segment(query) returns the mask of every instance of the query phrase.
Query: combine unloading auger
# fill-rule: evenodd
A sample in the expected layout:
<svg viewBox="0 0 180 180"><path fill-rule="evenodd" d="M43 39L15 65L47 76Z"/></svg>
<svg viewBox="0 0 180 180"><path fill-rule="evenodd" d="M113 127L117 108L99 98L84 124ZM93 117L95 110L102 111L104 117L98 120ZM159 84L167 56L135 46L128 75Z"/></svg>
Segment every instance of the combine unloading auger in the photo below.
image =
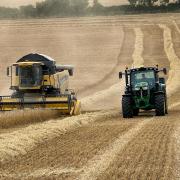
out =
<svg viewBox="0 0 180 180"><path fill-rule="evenodd" d="M11 79L11 84L10 89L14 91L12 95L8 96L0 96L0 111L9 111L21 109L48 109L57 110L63 114L76 115L80 114L81 108L81 104L79 100L77 100L76 95L73 90L68 89L69 76L73 76L73 72L74 68L69 65L56 65L56 61L49 57L41 54L28 54L20 59L13 65L7 68L7 74Z"/></svg>

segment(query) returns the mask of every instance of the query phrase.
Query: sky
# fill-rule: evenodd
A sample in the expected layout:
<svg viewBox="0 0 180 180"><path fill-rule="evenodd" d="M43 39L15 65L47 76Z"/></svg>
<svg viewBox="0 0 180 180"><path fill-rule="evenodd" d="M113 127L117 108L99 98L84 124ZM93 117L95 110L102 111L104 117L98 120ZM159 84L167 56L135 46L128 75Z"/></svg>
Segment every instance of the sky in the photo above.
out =
<svg viewBox="0 0 180 180"><path fill-rule="evenodd" d="M22 5L26 5L31 4L35 5L37 1L38 2L42 1L44 0L0 0L0 6L13 7L18 7ZM99 0L99 2L106 6L117 5L123 4L127 4L127 1L129 0Z"/></svg>

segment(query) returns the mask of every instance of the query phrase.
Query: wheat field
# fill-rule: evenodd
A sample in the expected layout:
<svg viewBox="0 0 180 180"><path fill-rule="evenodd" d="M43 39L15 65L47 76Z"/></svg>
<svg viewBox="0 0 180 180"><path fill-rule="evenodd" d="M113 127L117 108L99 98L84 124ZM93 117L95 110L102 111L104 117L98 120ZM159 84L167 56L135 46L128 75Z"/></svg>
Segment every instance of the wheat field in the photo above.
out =
<svg viewBox="0 0 180 180"><path fill-rule="evenodd" d="M0 114L0 179L70 179L80 179L89 180L102 179L106 180L113 179L152 179L175 180L180 178L180 123L179 119L180 111L180 23L178 14L143 15L106 17L70 18L58 19L48 19L9 21L1 20L0 34L1 60L0 94L5 95L11 93L8 89L10 81L6 76L6 66L10 65L23 55L32 52L36 52L46 54L56 59L58 64L75 64L75 75L70 81L70 87L76 90L82 103L83 114L78 116L64 117L53 111L33 110L20 111ZM121 96L124 90L124 80L118 80L118 72L124 70L125 67L153 66L157 64L161 67L167 67L168 71L167 80L167 85L169 109L169 114L164 117L156 117L153 112L144 112L138 117L128 120L123 120L121 112Z"/></svg>

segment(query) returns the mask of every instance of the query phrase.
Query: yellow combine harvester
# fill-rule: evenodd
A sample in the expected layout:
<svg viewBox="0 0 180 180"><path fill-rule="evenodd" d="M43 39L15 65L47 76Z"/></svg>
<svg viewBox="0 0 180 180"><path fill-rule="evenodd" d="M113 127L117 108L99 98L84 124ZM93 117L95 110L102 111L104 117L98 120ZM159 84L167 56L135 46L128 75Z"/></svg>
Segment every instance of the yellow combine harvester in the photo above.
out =
<svg viewBox="0 0 180 180"><path fill-rule="evenodd" d="M13 65L7 68L7 74L11 79L11 85L10 89L14 91L11 96L0 96L0 111L8 111L22 109L46 109L59 110L63 114L76 115L80 114L81 106L80 101L76 99L76 96L73 90L68 89L69 76L73 76L73 72L74 68L69 65L56 65L56 61L47 56L40 54L28 54L20 59Z"/></svg>

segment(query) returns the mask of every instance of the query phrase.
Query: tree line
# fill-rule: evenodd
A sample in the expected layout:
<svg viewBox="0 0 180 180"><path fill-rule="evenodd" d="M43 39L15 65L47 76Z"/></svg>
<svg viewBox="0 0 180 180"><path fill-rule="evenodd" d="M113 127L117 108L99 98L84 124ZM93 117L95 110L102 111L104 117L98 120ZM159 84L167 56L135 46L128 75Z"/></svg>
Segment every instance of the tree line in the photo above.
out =
<svg viewBox="0 0 180 180"><path fill-rule="evenodd" d="M158 0L129 0L130 4L131 5L126 5L109 7L105 7L101 4L100 4L98 0L92 0L92 4L89 4L89 0L46 0L41 2L37 2L35 6L32 5L22 6L18 8L12 8L0 7L0 18L34 18L63 17L82 16L105 15L131 14L134 13L166 12L172 11L179 12L180 6L180 0L177 0L177 4L171 4L170 5L169 0L159 0L160 1L162 6L154 7L153 6Z"/></svg>
<svg viewBox="0 0 180 180"><path fill-rule="evenodd" d="M172 5L171 1L169 0L128 0L129 2L132 6L137 6L135 7L140 6L144 6L148 7L153 6L165 6ZM180 4L180 0L174 0L174 4Z"/></svg>

